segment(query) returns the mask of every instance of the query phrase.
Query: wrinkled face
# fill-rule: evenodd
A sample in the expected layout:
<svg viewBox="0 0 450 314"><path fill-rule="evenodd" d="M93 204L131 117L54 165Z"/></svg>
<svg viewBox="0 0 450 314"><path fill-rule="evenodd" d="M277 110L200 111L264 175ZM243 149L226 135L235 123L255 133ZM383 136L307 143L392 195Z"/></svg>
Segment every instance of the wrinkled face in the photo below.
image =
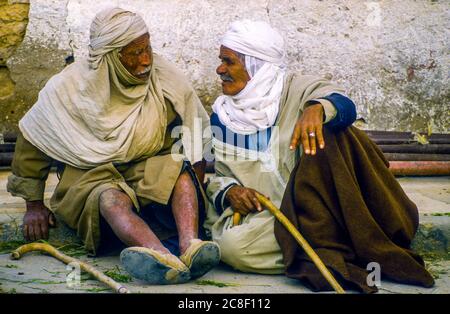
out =
<svg viewBox="0 0 450 314"><path fill-rule="evenodd" d="M220 46L220 52L219 59L221 60L221 64L217 67L216 72L220 77L222 81L222 86L223 94L228 95L235 95L245 88L246 85L250 78L243 63L240 59L236 52L224 46Z"/></svg>
<svg viewBox="0 0 450 314"><path fill-rule="evenodd" d="M152 49L150 43L150 37L148 33L147 33L137 38L127 45L120 50L119 59L124 66L128 71L131 74L137 78L143 80L148 80L153 60Z"/></svg>

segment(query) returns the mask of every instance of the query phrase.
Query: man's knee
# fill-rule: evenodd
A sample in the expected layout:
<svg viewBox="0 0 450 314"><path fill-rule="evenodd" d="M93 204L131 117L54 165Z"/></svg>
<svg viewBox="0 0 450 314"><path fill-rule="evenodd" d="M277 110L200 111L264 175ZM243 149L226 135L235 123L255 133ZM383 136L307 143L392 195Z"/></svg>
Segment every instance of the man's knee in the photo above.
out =
<svg viewBox="0 0 450 314"><path fill-rule="evenodd" d="M232 229L228 229L223 232L221 236L214 240L217 242L220 247L221 253L221 257L222 261L237 269L242 270L252 266L248 264L248 260L247 258L250 252L243 235L236 231Z"/></svg>
<svg viewBox="0 0 450 314"><path fill-rule="evenodd" d="M239 270L244 272L248 272L266 274L276 274L283 273L284 267L282 260L282 253L273 233L273 229L267 227L255 232L254 226L239 225L223 231L221 235L217 237L213 235L213 239L218 243L221 249L222 261Z"/></svg>
<svg viewBox="0 0 450 314"><path fill-rule="evenodd" d="M132 201L128 195L121 191L116 189L107 189L100 194L99 199L99 208L102 215L104 215L108 213L121 211L125 209L130 209L132 205Z"/></svg>
<svg viewBox="0 0 450 314"><path fill-rule="evenodd" d="M187 170L183 170L178 177L177 182L178 185L187 186L191 186L192 184L192 178L190 174Z"/></svg>

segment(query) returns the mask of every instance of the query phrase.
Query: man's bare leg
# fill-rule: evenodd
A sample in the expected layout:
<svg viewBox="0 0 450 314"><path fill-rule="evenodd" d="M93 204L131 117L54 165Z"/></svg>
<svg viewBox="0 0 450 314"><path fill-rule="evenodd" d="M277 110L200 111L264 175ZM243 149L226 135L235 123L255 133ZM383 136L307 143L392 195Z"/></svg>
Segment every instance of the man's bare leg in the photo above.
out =
<svg viewBox="0 0 450 314"><path fill-rule="evenodd" d="M183 254L189 246L190 240L198 238L198 220L199 216L198 211L198 203L196 189L189 173L184 171L179 177L175 185L173 192L171 204L172 210L176 223L179 236L180 253Z"/></svg>
<svg viewBox="0 0 450 314"><path fill-rule="evenodd" d="M119 239L128 246L135 246L151 248L166 254L170 252L161 242L145 222L132 210L133 206L131 199L124 193L115 189L109 189L101 193L99 203L100 213L111 227L114 232Z"/></svg>

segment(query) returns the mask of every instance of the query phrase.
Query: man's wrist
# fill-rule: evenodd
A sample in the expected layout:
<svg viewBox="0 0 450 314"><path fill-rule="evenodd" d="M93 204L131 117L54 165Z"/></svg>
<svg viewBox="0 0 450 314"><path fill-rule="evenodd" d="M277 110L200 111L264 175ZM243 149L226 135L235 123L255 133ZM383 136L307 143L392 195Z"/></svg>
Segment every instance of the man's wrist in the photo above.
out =
<svg viewBox="0 0 450 314"><path fill-rule="evenodd" d="M325 110L323 105L320 101L316 100L312 100L306 103L306 108L314 107L314 109L319 108L321 108L320 109L322 113L322 121L325 121L326 119L326 115Z"/></svg>
<svg viewBox="0 0 450 314"><path fill-rule="evenodd" d="M230 190L234 187L234 185L230 187L225 191L223 198L223 201L224 207L228 207L230 204L228 197L228 194Z"/></svg>
<svg viewBox="0 0 450 314"><path fill-rule="evenodd" d="M231 186L227 188L223 197L223 207L226 208L232 205L231 204L231 203L228 197L228 194L230 190L239 185L237 184L232 184Z"/></svg>
<svg viewBox="0 0 450 314"><path fill-rule="evenodd" d="M324 122L326 120L326 116L323 104L322 103L318 103L320 104L316 104L320 106L320 109L322 118L322 122Z"/></svg>
<svg viewBox="0 0 450 314"><path fill-rule="evenodd" d="M34 200L32 201L26 201L26 204L27 210L30 209L42 208L45 207L44 201L42 200Z"/></svg>
<svg viewBox="0 0 450 314"><path fill-rule="evenodd" d="M337 112L336 108L332 102L327 99L323 98L319 99L319 100L322 106L324 121L323 119L324 124L328 123L330 121L335 117L336 117Z"/></svg>

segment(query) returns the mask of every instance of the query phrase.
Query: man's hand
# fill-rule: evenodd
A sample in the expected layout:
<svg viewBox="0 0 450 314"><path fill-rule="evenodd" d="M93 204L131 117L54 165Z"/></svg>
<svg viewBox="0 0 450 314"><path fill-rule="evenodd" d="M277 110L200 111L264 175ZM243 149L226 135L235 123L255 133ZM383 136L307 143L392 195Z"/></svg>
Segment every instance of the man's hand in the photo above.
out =
<svg viewBox="0 0 450 314"><path fill-rule="evenodd" d="M238 212L242 215L246 215L251 212L262 211L263 209L262 205L261 205L256 196L257 191L253 189L240 186L237 185L230 188L226 193L225 198L229 203L234 211Z"/></svg>
<svg viewBox="0 0 450 314"><path fill-rule="evenodd" d="M301 139L301 142L303 147L303 151L307 154L316 155L316 150L317 144L322 150L325 146L322 130L323 126L323 118L324 112L322 104L315 104L306 108L303 113L298 120L295 127L291 140L290 149L292 150L296 149Z"/></svg>
<svg viewBox="0 0 450 314"><path fill-rule="evenodd" d="M48 239L49 230L49 226L54 227L56 226L56 221L54 216L52 212L46 207L42 201L26 201L27 210L23 220L23 235L27 241L35 241L41 239Z"/></svg>

